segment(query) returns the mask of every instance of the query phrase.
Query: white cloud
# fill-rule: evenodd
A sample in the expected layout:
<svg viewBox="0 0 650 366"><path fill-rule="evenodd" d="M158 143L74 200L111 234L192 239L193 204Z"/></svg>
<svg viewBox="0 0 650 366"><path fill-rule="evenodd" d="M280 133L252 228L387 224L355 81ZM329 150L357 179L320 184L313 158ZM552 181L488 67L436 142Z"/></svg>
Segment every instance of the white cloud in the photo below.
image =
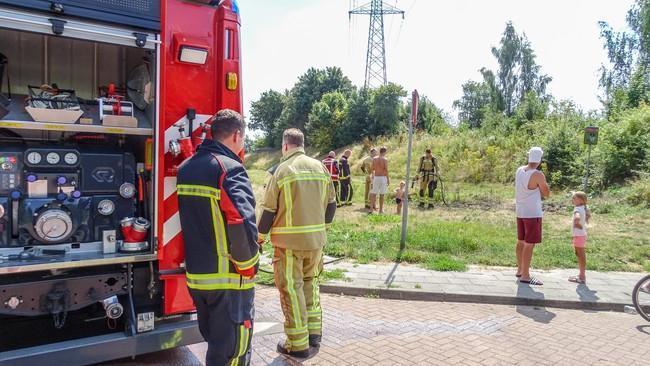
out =
<svg viewBox="0 0 650 366"><path fill-rule="evenodd" d="M399 0L387 1L409 12L403 22L397 15L385 18L389 79L409 89L416 88L449 113L453 102L461 96L461 84L467 80L481 78L477 70L484 66L496 67L489 48L497 44L507 21L512 20L517 30L526 34L532 43L543 71L554 78L549 90L558 98L573 100L586 109L598 108L598 69L605 58L597 22L604 19L618 28L625 26L625 15L634 0L548 0L543 2L527 0ZM282 90L292 87L298 76L311 67L340 66L356 85L363 85L368 19L361 17L348 18L349 0L241 0L243 56L243 82L246 110L261 92L270 89Z"/></svg>

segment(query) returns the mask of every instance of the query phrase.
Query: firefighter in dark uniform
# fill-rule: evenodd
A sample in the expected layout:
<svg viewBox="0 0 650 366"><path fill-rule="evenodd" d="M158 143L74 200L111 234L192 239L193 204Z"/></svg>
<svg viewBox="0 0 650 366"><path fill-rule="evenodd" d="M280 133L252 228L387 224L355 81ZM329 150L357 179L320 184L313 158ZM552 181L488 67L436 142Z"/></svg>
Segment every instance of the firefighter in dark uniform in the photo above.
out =
<svg viewBox="0 0 650 366"><path fill-rule="evenodd" d="M257 273L259 257L258 235L255 216L255 201L250 181L238 155L243 149L245 125L242 115L230 110L222 110L212 118L211 131L214 140L206 139L198 148L195 155L180 166L177 179L177 192L182 233L185 245L187 285L196 307L200 331L208 344L206 366L249 365L251 358L251 343L253 331L254 303L254 277Z"/></svg>
<svg viewBox="0 0 650 366"><path fill-rule="evenodd" d="M340 205L352 205L352 196L353 192L352 190L351 173L348 159L351 155L351 150L345 150L344 154L341 157L339 163L340 185Z"/></svg>
<svg viewBox="0 0 650 366"><path fill-rule="evenodd" d="M425 154L420 158L420 162L418 170L420 183L419 197L420 199L419 207L424 208L428 203L428 208L433 208L433 199L435 190L437 187L437 183L439 171L436 157L432 155L431 149L427 149ZM429 193L426 196L425 193Z"/></svg>

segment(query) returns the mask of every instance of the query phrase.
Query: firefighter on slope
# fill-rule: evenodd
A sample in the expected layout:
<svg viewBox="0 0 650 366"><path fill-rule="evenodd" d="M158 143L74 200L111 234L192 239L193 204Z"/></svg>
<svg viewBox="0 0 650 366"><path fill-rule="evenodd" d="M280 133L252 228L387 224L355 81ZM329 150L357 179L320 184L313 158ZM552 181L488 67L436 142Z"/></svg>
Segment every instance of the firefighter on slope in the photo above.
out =
<svg viewBox="0 0 650 366"><path fill-rule="evenodd" d="M334 186L336 197L337 206L340 207L341 205L341 190L339 177L340 175L340 170L339 163L336 159L336 154L334 151L330 151L327 157L321 161L324 166L325 166L329 173Z"/></svg>
<svg viewBox="0 0 650 366"><path fill-rule="evenodd" d="M339 162L340 184L340 205L352 205L352 196L353 194L351 178L351 172L348 160L352 152L348 148L341 157Z"/></svg>
<svg viewBox="0 0 650 366"><path fill-rule="evenodd" d="M206 139L198 148L196 154L180 167L177 179L177 189L180 219L185 248L187 285L197 310L199 329L208 344L206 366L249 365L251 358L251 343L253 331L254 297L254 277L257 271L259 258L258 234L255 221L255 201L250 181L238 155L243 149L245 125L242 115L230 110L222 110L212 118L211 131L214 140Z"/></svg>
<svg viewBox="0 0 650 366"><path fill-rule="evenodd" d="M370 148L370 156L363 160L361 168L362 171L365 175L365 188L364 192L365 208L370 210L370 199L369 195L371 190L372 176L372 172L373 158L377 156L377 148Z"/></svg>
<svg viewBox="0 0 650 366"><path fill-rule="evenodd" d="M283 158L269 181L261 206L262 211L258 224L260 235L259 242L266 240L269 233L274 250L273 260L275 284L279 291L282 308L285 318L284 328L287 340L279 343L277 347L278 353L303 358L310 356L309 347L319 347L322 333L322 314L319 291L319 279L323 266L323 247L326 243L326 228L332 222L336 208L336 197L329 171L318 161L307 156L304 151L304 135L299 129L287 129L283 135Z"/></svg>
<svg viewBox="0 0 650 366"><path fill-rule="evenodd" d="M428 203L428 208L433 208L433 199L436 187L437 189L439 169L437 162L437 158L433 156L431 150L427 149L424 155L420 159L418 171L420 184L419 197L420 198L419 207L424 208ZM429 193L426 196L425 193Z"/></svg>

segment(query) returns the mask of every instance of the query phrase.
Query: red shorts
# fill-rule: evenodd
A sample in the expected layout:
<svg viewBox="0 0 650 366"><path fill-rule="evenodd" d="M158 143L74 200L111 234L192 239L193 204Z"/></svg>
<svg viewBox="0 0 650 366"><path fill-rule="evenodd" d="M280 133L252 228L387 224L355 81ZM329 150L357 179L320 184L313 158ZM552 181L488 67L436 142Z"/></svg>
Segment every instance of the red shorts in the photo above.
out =
<svg viewBox="0 0 650 366"><path fill-rule="evenodd" d="M542 218L517 218L517 226L518 240L523 241L529 244L538 244L542 242Z"/></svg>

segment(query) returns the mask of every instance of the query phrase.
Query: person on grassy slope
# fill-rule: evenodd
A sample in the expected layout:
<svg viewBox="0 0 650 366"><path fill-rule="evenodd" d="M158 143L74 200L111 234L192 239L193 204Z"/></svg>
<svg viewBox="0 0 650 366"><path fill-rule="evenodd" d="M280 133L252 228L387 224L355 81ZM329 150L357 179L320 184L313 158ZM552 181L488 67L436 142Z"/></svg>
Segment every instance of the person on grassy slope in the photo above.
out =
<svg viewBox="0 0 650 366"><path fill-rule="evenodd" d="M364 192L365 208L370 209L371 208L370 203L370 194L372 182L372 170L373 160L377 155L377 149L373 147L370 150L370 156L366 157L363 161L361 168L362 171L365 175L365 188Z"/></svg>
<svg viewBox="0 0 650 366"><path fill-rule="evenodd" d="M388 192L388 187L390 183L388 168L388 161L386 157L387 149L386 147L381 147L379 156L374 158L371 172L373 177L372 183L372 187L370 195L371 207L369 211L370 214L374 213L376 201L379 194L379 213L383 214L384 197Z"/></svg>

